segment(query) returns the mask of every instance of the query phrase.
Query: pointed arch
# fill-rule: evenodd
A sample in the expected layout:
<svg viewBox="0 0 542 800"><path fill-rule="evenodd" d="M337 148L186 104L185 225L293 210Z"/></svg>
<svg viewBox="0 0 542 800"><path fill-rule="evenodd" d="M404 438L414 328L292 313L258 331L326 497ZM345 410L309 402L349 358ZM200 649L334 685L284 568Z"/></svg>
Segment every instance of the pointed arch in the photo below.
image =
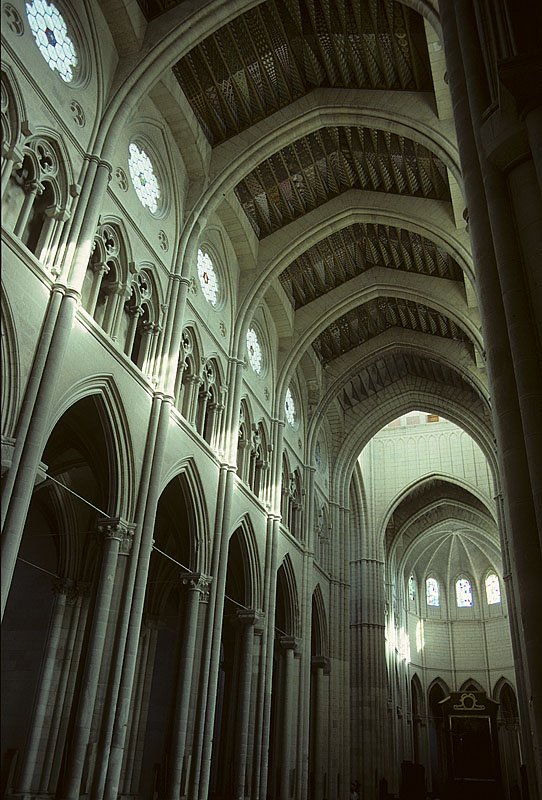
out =
<svg viewBox="0 0 542 800"><path fill-rule="evenodd" d="M485 692L485 690L479 682L471 677L464 681L461 685L459 689L460 692Z"/></svg>
<svg viewBox="0 0 542 800"><path fill-rule="evenodd" d="M421 682L421 681L416 671L412 676L410 681L412 701L412 706L413 714L416 714L421 717L425 712L425 700Z"/></svg>
<svg viewBox="0 0 542 800"><path fill-rule="evenodd" d="M299 603L298 598L297 583L290 555L287 554L279 567L277 574L277 597L275 623L278 635L299 636Z"/></svg>
<svg viewBox="0 0 542 800"><path fill-rule="evenodd" d="M312 599L312 621L311 625L312 651L312 656L323 656L327 657L329 654L328 629L324 600L320 584L317 584L313 592Z"/></svg>
<svg viewBox="0 0 542 800"><path fill-rule="evenodd" d="M437 692L437 690L442 693L442 698L446 697L450 694L450 690L448 684L440 677L436 677L429 685L427 691L427 695L429 703L431 702L431 696Z"/></svg>
<svg viewBox="0 0 542 800"><path fill-rule="evenodd" d="M2 137L3 145L10 151L21 145L22 127L23 121L27 119L24 99L13 71L8 63L3 63L1 69L2 107Z"/></svg>
<svg viewBox="0 0 542 800"><path fill-rule="evenodd" d="M177 374L174 391L175 403L177 409L190 425L194 424L197 387L200 378L202 345L197 326L190 322L184 327L181 337Z"/></svg>
<svg viewBox="0 0 542 800"><path fill-rule="evenodd" d="M251 609L258 609L262 607L262 594L261 567L256 536L254 530L250 516L246 513L237 523L231 536L238 534L241 547L241 551L244 566L246 585L246 600L245 605Z"/></svg>
<svg viewBox="0 0 542 800"><path fill-rule="evenodd" d="M94 397L104 430L110 468L109 509L103 509L113 516L129 519L133 516L135 499L135 468L131 432L124 404L113 375L95 375L78 382L61 397L50 421L49 429L50 433L58 421L70 407L86 397Z"/></svg>
<svg viewBox="0 0 542 800"><path fill-rule="evenodd" d="M194 558L190 568L205 574L210 574L210 537L209 533L211 529L203 481L195 461L191 456L175 462L162 477L161 494L175 477L182 478L182 488L186 501L190 504L193 524Z"/></svg>

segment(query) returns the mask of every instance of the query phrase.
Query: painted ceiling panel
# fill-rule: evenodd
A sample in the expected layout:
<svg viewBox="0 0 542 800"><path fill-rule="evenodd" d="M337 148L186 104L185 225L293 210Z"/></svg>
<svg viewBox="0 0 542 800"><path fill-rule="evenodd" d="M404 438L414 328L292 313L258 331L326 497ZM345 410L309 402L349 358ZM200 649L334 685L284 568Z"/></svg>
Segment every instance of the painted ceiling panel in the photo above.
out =
<svg viewBox="0 0 542 800"><path fill-rule="evenodd" d="M289 265L280 275L281 284L296 309L303 306L358 275L373 267L383 267L459 281L463 280L462 270L450 255L442 248L418 234L391 226L368 223L356 223L329 236L311 247Z"/></svg>
<svg viewBox="0 0 542 800"><path fill-rule="evenodd" d="M357 189L422 197L444 201L451 200L446 167L441 160L424 146L405 137L385 131L368 128L347 127L326 127L302 137L263 161L238 184L235 190L238 198L257 235L261 238L323 204L328 199L350 189Z"/></svg>
<svg viewBox="0 0 542 800"><path fill-rule="evenodd" d="M173 71L210 143L215 146L318 87L409 90L427 91L433 89L422 18L406 6L391 0L269 0L240 15L194 48L174 66ZM165 0L139 0L148 20L178 3Z"/></svg>
<svg viewBox="0 0 542 800"><path fill-rule="evenodd" d="M320 361L324 365L362 343L378 335L391 327L399 327L443 337L468 344L472 351L472 344L469 336L450 319L423 304L399 298L382 297L358 306L345 314L328 326L313 342L313 347Z"/></svg>

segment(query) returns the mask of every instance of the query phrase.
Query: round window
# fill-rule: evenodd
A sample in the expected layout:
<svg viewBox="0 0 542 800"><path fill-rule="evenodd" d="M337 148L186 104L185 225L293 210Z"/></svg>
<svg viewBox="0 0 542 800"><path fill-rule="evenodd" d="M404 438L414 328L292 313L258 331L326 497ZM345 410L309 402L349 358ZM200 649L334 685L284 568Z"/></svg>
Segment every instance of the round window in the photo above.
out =
<svg viewBox="0 0 542 800"><path fill-rule="evenodd" d="M198 275L202 291L206 299L213 307L217 306L219 291L219 285L218 280L211 257L205 252L200 249L198 252L197 261Z"/></svg>
<svg viewBox="0 0 542 800"><path fill-rule="evenodd" d="M63 81L70 83L74 80L79 64L76 49L68 33L67 25L62 15L55 5L44 0L33 0L25 5L29 25L37 45L42 55L51 69L58 72Z"/></svg>
<svg viewBox="0 0 542 800"><path fill-rule="evenodd" d="M132 142L129 146L129 157L128 161L131 180L139 200L143 206L149 209L151 213L155 214L158 209L158 204L161 195L159 183L154 170L153 165L147 153L136 144Z"/></svg>

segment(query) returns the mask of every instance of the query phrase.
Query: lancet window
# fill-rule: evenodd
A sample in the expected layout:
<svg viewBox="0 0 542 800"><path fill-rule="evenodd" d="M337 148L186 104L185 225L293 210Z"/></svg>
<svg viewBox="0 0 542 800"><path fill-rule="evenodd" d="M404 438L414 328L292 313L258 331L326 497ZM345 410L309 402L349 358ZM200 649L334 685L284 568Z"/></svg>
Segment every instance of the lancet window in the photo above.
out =
<svg viewBox="0 0 542 800"><path fill-rule="evenodd" d="M431 576L426 579L426 601L428 606L436 607L440 607L440 589L439 584L436 578Z"/></svg>
<svg viewBox="0 0 542 800"><path fill-rule="evenodd" d="M473 594L471 581L466 577L460 577L456 582L455 588L456 590L456 601L458 607L473 607Z"/></svg>

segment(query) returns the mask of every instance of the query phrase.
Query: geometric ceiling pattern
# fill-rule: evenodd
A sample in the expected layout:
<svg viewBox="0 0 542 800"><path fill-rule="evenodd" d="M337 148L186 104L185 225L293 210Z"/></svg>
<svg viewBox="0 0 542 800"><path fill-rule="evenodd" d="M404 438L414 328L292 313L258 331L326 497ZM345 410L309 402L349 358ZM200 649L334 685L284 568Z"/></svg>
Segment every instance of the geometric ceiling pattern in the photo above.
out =
<svg viewBox="0 0 542 800"><path fill-rule="evenodd" d="M424 146L407 138L387 131L355 126L328 126L300 138L263 161L238 184L235 190L238 198L258 237L262 238L343 192L352 189L358 189L450 201L450 192L446 168L442 161Z"/></svg>
<svg viewBox="0 0 542 800"><path fill-rule="evenodd" d="M430 91L432 84L422 17L395 0L267 0L237 17L196 46L173 67L173 71L209 142L215 146L303 96L317 87ZM140 0L145 3L144 13L156 15L159 5L171 7L172 3Z"/></svg>
<svg viewBox="0 0 542 800"><path fill-rule="evenodd" d="M477 392L457 371L435 359L405 350L396 350L375 358L372 362L357 371L341 389L338 399L343 411L347 412L368 398L377 394L387 387L408 376L421 379L442 386L443 393L453 388L461 390L471 410L477 410L486 416L488 409Z"/></svg>
<svg viewBox="0 0 542 800"><path fill-rule="evenodd" d="M383 267L459 281L463 282L463 273L460 267L448 252L433 242L411 231L387 225L368 223L355 223L332 234L308 249L291 263L280 275L281 284L296 310L372 267Z"/></svg>
<svg viewBox="0 0 542 800"><path fill-rule="evenodd" d="M320 361L324 365L352 349L391 328L395 327L420 332L463 342L469 345L473 354L472 344L468 334L458 327L453 320L421 303L394 297L380 297L354 308L330 324L313 342L313 347Z"/></svg>

